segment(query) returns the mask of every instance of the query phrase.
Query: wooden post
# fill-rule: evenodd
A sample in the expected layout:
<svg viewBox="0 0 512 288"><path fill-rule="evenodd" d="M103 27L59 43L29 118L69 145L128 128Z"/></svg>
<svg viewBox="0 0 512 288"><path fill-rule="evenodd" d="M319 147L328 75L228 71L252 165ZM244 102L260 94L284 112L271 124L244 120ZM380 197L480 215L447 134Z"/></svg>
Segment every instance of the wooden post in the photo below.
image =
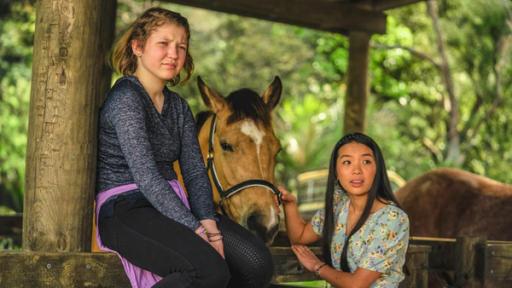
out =
<svg viewBox="0 0 512 288"><path fill-rule="evenodd" d="M476 261L478 257L479 249L478 245L484 245L486 240L484 237L458 237L455 248L455 287L480 287L481 285L480 281L476 278Z"/></svg>
<svg viewBox="0 0 512 288"><path fill-rule="evenodd" d="M369 91L368 78L369 48L370 34L363 32L351 31L349 35L349 60L348 69L347 92L345 100L344 125L344 133L355 132L365 132L365 120L366 108Z"/></svg>
<svg viewBox="0 0 512 288"><path fill-rule="evenodd" d="M104 93L110 84L110 72L106 65L106 56L114 37L116 0L39 0L35 11L37 15L35 33L28 141L26 164L26 184L23 229L23 246L24 250L62 252L87 251L90 247L91 224L95 178L95 172L97 111Z"/></svg>
<svg viewBox="0 0 512 288"><path fill-rule="evenodd" d="M404 288L408 287L415 288L424 288L428 287L428 283L429 281L428 276L429 258L429 254L432 250L431 246L423 245L409 245L407 252L405 265L406 275L405 279L399 284L399 288Z"/></svg>

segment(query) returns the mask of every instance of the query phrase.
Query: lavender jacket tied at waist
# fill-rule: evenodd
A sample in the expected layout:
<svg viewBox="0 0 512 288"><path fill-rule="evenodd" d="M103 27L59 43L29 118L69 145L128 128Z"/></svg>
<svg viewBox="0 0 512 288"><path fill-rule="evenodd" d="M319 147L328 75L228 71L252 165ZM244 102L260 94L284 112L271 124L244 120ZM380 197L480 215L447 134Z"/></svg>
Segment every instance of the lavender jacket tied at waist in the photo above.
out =
<svg viewBox="0 0 512 288"><path fill-rule="evenodd" d="M109 252L113 252L117 254L121 260L125 272L133 288L149 288L162 279L162 277L134 265L116 252L103 245L99 232L99 227L96 230L96 239L98 246L102 251ZM99 193L96 198L96 207L95 211L96 227L98 227L98 221L101 208L109 198L116 196L123 193L137 189L137 184L127 184L121 186L115 187L106 191ZM188 210L190 208L187 197L181 186L177 180L171 180L173 181L168 181L169 185L176 194Z"/></svg>

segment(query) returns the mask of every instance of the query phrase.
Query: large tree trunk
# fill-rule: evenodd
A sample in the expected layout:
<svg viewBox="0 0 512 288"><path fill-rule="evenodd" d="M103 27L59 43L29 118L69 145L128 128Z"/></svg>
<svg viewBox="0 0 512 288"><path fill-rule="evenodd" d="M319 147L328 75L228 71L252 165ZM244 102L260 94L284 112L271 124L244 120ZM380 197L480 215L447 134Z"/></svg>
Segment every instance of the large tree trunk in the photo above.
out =
<svg viewBox="0 0 512 288"><path fill-rule="evenodd" d="M347 92L345 100L344 123L344 133L355 132L364 132L366 127L366 109L369 90L368 79L369 45L370 35L363 32L350 32L349 39L349 60L347 86Z"/></svg>
<svg viewBox="0 0 512 288"><path fill-rule="evenodd" d="M89 249L90 242L95 173L97 112L103 95L110 84L110 72L105 63L106 56L114 37L116 0L40 0L37 4L37 9L29 125L29 134L26 163L26 184L23 231L23 249L35 251L85 251Z"/></svg>

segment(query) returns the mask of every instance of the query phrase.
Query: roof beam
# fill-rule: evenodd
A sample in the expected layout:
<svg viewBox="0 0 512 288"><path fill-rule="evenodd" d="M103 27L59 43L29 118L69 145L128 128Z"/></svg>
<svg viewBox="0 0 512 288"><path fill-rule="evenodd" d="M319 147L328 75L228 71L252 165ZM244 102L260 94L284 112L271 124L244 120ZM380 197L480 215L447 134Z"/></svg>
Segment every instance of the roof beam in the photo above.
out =
<svg viewBox="0 0 512 288"><path fill-rule="evenodd" d="M372 10L381 11L400 7L416 3L426 1L424 0L362 0L360 1L353 1L354 5L364 5L364 7L368 7L372 9Z"/></svg>
<svg viewBox="0 0 512 288"><path fill-rule="evenodd" d="M381 34L386 32L386 15L380 11L373 11L360 8L346 2L329 2L319 1L314 3L307 0L261 0L257 1L251 0L165 0L162 2L168 2L234 14L266 20L311 28L326 31L346 34L349 31L362 31L372 34L377 33Z"/></svg>

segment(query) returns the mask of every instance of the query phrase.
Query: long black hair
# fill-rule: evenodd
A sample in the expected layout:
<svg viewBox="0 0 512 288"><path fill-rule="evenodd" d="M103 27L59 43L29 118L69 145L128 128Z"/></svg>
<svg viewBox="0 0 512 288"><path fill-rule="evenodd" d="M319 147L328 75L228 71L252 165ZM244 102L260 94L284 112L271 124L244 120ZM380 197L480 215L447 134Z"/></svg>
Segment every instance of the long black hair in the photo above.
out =
<svg viewBox="0 0 512 288"><path fill-rule="evenodd" d="M335 191L340 184L338 183L336 168L339 149L343 146L350 143L357 143L365 145L371 149L375 158L376 164L376 174L371 188L368 193L368 198L363 213L350 233L346 238L341 256L340 265L341 269L346 272L350 272L347 259L347 253L349 241L352 235L356 233L364 224L370 215L371 209L376 198L379 198L384 200L393 202L400 207L396 199L393 194L387 172L384 159L381 150L375 141L367 135L360 133L353 133L343 136L336 144L332 152L329 167L325 200L324 222L322 234L323 244L323 255L326 262L333 266L331 255L331 244L333 236L335 219L333 203L333 199Z"/></svg>

